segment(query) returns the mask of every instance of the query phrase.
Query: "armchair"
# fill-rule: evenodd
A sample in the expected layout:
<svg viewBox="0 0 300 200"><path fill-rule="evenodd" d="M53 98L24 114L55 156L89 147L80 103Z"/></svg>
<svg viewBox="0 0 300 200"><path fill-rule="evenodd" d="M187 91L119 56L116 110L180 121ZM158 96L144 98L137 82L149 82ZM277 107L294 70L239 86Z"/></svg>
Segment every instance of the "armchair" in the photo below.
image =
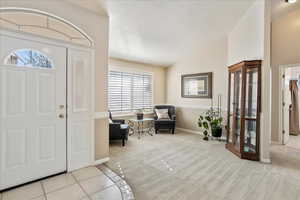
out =
<svg viewBox="0 0 300 200"><path fill-rule="evenodd" d="M153 109L154 113L154 121L155 131L156 135L158 133L160 129L165 129L172 130L172 134L174 134L175 130L176 120L176 110L174 106L168 105L158 105L153 107L155 108ZM170 119L158 119L157 112L156 114L156 109L168 109L168 114Z"/></svg>
<svg viewBox="0 0 300 200"><path fill-rule="evenodd" d="M109 112L109 116L110 120L109 127L109 140L122 140L122 146L125 146L125 141L129 140L128 139L129 127L126 123L125 125L125 120L119 119L112 119L112 115L110 111Z"/></svg>

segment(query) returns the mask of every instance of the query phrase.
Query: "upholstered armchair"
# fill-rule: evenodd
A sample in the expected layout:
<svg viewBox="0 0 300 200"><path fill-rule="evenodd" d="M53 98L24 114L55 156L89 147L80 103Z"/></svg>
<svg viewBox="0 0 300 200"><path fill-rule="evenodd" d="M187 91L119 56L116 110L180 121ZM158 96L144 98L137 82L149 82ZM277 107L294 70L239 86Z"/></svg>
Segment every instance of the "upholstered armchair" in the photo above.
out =
<svg viewBox="0 0 300 200"><path fill-rule="evenodd" d="M110 111L109 112L109 120L110 118L109 127L109 140L122 140L122 146L125 146L125 141L129 140L128 139L129 127L126 123L125 125L125 120L119 119L112 119L112 115Z"/></svg>
<svg viewBox="0 0 300 200"><path fill-rule="evenodd" d="M153 111L154 111L155 133L158 133L160 129L165 130L171 130L173 135L175 131L176 119L176 110L174 106L168 105L155 105ZM159 119L157 114L156 111L156 110L160 110L158 109L168 109L168 113L169 117L168 119Z"/></svg>

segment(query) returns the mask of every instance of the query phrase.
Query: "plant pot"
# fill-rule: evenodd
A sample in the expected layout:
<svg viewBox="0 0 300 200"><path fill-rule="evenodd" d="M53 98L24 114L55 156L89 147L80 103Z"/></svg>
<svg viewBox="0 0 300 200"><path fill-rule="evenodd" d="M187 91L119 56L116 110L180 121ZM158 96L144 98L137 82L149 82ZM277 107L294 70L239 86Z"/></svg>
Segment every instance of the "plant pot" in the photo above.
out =
<svg viewBox="0 0 300 200"><path fill-rule="evenodd" d="M143 118L144 114L142 113L138 113L136 114L137 116L137 120L143 120Z"/></svg>
<svg viewBox="0 0 300 200"><path fill-rule="evenodd" d="M222 128L220 127L212 127L212 136L218 138L220 138L222 135Z"/></svg>

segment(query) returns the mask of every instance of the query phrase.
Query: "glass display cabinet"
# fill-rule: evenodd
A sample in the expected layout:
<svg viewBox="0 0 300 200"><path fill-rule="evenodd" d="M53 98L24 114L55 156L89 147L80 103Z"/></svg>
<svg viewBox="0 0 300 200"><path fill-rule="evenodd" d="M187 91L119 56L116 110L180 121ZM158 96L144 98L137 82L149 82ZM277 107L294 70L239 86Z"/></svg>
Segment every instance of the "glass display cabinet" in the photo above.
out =
<svg viewBox="0 0 300 200"><path fill-rule="evenodd" d="M243 159L255 160L259 161L259 150L260 128L260 124L261 86L261 60L256 60L254 61L244 61L229 67L229 78L228 101L227 135L226 148L238 156Z"/></svg>

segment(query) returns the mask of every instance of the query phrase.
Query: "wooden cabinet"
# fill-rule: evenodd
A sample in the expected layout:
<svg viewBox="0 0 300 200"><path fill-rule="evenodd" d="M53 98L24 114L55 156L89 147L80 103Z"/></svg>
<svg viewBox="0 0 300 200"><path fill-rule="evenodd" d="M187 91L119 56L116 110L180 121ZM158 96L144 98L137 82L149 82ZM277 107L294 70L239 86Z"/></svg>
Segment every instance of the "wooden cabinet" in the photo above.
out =
<svg viewBox="0 0 300 200"><path fill-rule="evenodd" d="M235 65L229 66L229 78L228 101L227 135L226 148L238 156L243 159L255 160L259 160L259 150L260 128L261 82L261 60L256 60L254 61L244 61Z"/></svg>

